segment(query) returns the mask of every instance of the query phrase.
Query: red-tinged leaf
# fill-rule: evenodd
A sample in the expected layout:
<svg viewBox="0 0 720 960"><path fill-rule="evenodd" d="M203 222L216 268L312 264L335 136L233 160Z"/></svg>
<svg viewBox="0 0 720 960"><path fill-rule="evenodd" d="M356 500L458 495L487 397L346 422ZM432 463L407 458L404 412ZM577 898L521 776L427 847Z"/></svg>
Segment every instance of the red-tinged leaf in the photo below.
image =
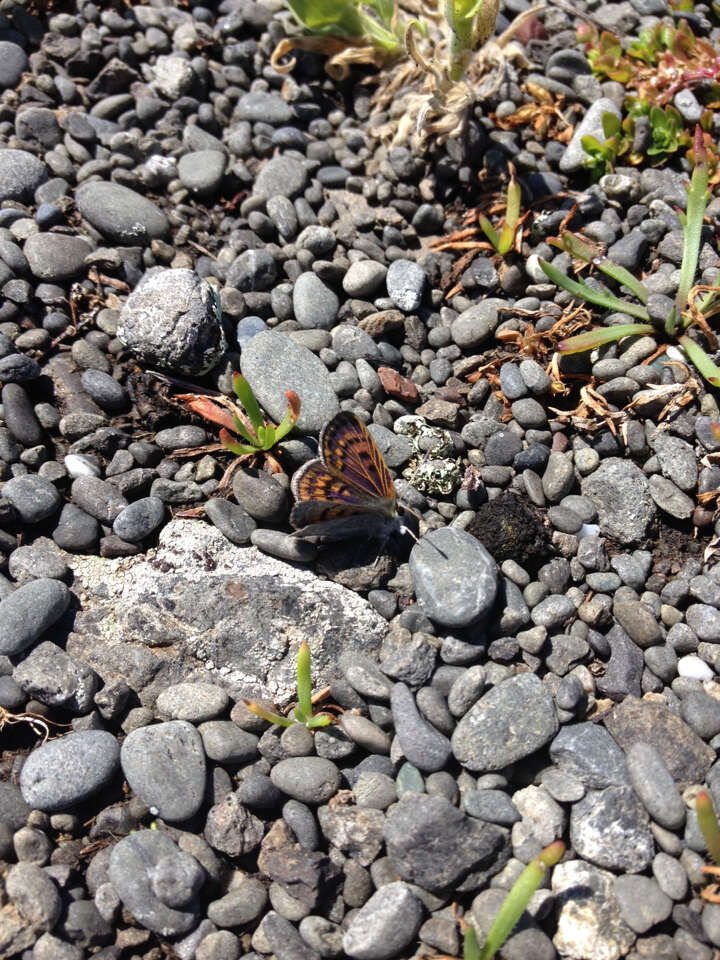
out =
<svg viewBox="0 0 720 960"><path fill-rule="evenodd" d="M184 394L182 395L177 395L177 399L181 400L190 411L200 416L209 421L217 424L231 430L234 430L234 424L232 414L227 410L215 403L211 398L199 395L191 394Z"/></svg>
<svg viewBox="0 0 720 960"><path fill-rule="evenodd" d="M720 424L711 420L710 425L711 431L718 442L720 442Z"/></svg>
<svg viewBox="0 0 720 960"><path fill-rule="evenodd" d="M702 129L700 125L696 124L693 141L693 154L696 167L700 166L707 167L708 157Z"/></svg>
<svg viewBox="0 0 720 960"><path fill-rule="evenodd" d="M301 401L295 391L290 390L286 392L286 396L291 413L291 425L295 424L299 416L301 408Z"/></svg>
<svg viewBox="0 0 720 960"><path fill-rule="evenodd" d="M258 453L259 447L239 443L228 431L222 429L219 434L219 438L222 445L230 452L238 456Z"/></svg>
<svg viewBox="0 0 720 960"><path fill-rule="evenodd" d="M244 700L245 705L250 712L275 725L285 727L289 727L293 725L293 720L268 710L263 707L255 701Z"/></svg>

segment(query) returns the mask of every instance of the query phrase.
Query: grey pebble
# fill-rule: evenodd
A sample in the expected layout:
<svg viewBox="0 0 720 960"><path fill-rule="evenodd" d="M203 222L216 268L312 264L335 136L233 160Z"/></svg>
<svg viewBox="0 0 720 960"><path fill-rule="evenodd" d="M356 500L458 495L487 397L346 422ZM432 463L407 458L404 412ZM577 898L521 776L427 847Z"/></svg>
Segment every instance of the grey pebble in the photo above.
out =
<svg viewBox="0 0 720 960"><path fill-rule="evenodd" d="M180 719L134 730L128 734L122 746L121 759L123 773L134 793L150 807L155 809L163 819L175 822L187 820L198 811L204 799L206 768L202 739L193 725Z"/></svg>
<svg viewBox="0 0 720 960"><path fill-rule="evenodd" d="M154 533L161 525L165 517L165 505L160 499L150 496L135 501L127 506L118 513L113 522L113 532L119 537L126 541L133 543L140 542Z"/></svg>
<svg viewBox="0 0 720 960"><path fill-rule="evenodd" d="M187 932L195 927L199 918L199 911L196 903L191 900L179 910L164 903L157 894L153 880L157 869L166 869L181 853L169 835L157 830L141 830L121 839L112 849L109 862L109 878L124 906L143 927L163 936L175 936Z"/></svg>
<svg viewBox="0 0 720 960"><path fill-rule="evenodd" d="M399 683L392 688L391 703L395 732L405 757L422 772L434 772L443 768L450 756L451 751L449 739L424 720L417 708L413 695L405 684Z"/></svg>
<svg viewBox="0 0 720 960"><path fill-rule="evenodd" d="M24 800L34 808L51 812L65 810L82 802L95 794L110 782L118 770L120 749L116 739L112 734L101 730L88 730L70 733L59 739L49 741L32 752L25 762L20 775L20 787Z"/></svg>
<svg viewBox="0 0 720 960"><path fill-rule="evenodd" d="M422 921L423 909L421 903L404 882L387 883L371 897L352 919L343 936L343 950L354 960L387 960L397 955L414 939Z"/></svg>
<svg viewBox="0 0 720 960"><path fill-rule="evenodd" d="M60 581L53 579L37 579L18 587L15 591L0 602L0 654L16 655L30 646L64 614L70 603L71 595L66 585Z"/></svg>
<svg viewBox="0 0 720 960"><path fill-rule="evenodd" d="M532 674L523 674L506 680L491 689L462 717L451 738L453 752L457 760L474 773L498 770L533 753L550 740L557 733L559 725L552 698L538 677Z"/></svg>
<svg viewBox="0 0 720 960"><path fill-rule="evenodd" d="M464 531L451 528L441 528L426 535L413 547L410 557L410 569L419 605L430 618L443 626L455 628L470 625L488 615L494 603L498 587L498 570L495 561L479 541Z"/></svg>
<svg viewBox="0 0 720 960"><path fill-rule="evenodd" d="M317 804L326 803L339 789L341 780L338 768L329 760L318 757L302 757L282 760L273 766L270 774L273 784L291 798L307 804Z"/></svg>

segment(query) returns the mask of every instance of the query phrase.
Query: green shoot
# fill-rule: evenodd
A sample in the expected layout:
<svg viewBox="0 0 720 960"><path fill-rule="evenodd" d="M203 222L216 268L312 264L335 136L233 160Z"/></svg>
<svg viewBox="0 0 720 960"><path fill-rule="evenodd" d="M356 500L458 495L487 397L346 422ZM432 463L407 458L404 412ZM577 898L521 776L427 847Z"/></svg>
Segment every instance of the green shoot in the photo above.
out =
<svg viewBox="0 0 720 960"><path fill-rule="evenodd" d="M501 231L499 235L485 215L480 215L478 221L481 228L497 253L504 257L513 247L515 240L516 230L520 217L520 208L522 191L516 177L515 169L512 163L508 163L510 179L507 189L506 212Z"/></svg>
<svg viewBox="0 0 720 960"><path fill-rule="evenodd" d="M517 879L508 893L491 927L482 949L479 946L475 930L470 924L465 929L463 949L463 960L490 960L504 944L519 921L533 894L539 886L547 869L555 866L561 859L565 851L565 844L561 841L555 841L543 850L523 871Z"/></svg>
<svg viewBox="0 0 720 960"><path fill-rule="evenodd" d="M707 152L705 148L701 129L698 124L695 133L694 144L695 162L688 191L687 212L679 214L683 228L683 253L680 280L677 293L675 310L666 323L666 331L670 336L676 332L678 322L682 312L687 307L689 293L694 281L699 254L704 214L709 198Z"/></svg>
<svg viewBox="0 0 720 960"><path fill-rule="evenodd" d="M327 726L332 722L332 717L326 713L313 714L311 674L311 656L310 649L307 643L303 642L298 651L296 665L298 704L293 711L294 719L268 710L255 701L244 700L245 705L254 714L277 726L289 727L297 723L302 724L311 729Z"/></svg>
<svg viewBox="0 0 720 960"><path fill-rule="evenodd" d="M631 303L622 300L614 295L605 287L598 291L583 280L574 281L551 264L540 258L540 266L547 276L557 285L579 298L612 311L622 312L650 323L650 317L644 305Z"/></svg>
<svg viewBox="0 0 720 960"><path fill-rule="evenodd" d="M696 811L699 825L709 853L715 864L720 865L720 829L711 798L706 791L701 791L696 798Z"/></svg>

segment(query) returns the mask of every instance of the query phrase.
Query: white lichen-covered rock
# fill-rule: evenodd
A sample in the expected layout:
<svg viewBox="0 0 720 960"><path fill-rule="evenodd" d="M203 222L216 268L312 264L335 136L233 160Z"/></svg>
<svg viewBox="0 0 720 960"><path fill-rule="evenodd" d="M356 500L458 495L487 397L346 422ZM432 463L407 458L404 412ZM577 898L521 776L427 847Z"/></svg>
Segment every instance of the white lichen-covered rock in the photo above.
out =
<svg viewBox="0 0 720 960"><path fill-rule="evenodd" d="M83 606L67 644L67 651L92 667L105 682L122 677L146 705L151 705L164 688L188 679L210 681L223 687L233 697L266 697L285 704L296 697L296 652L303 640L311 647L313 682L317 687L339 675L338 662L344 652L372 653L379 649L388 625L361 596L335 583L320 580L312 571L280 561L252 547L235 547L213 526L194 520L174 520L162 530L157 548L140 557L109 560L91 556L67 556L74 573L74 588Z"/></svg>
<svg viewBox="0 0 720 960"><path fill-rule="evenodd" d="M619 905L614 894L614 874L579 860L557 864L552 873L552 889L556 896L558 909L557 931L553 939L556 950L566 960L618 960L629 951L635 940L635 934L622 918Z"/></svg>
<svg viewBox="0 0 720 960"><path fill-rule="evenodd" d="M151 367L158 367L191 376L202 375L214 368L227 349L218 296L211 285L192 270L183 268L173 269L161 269L148 270L121 310L117 335L139 361Z"/></svg>

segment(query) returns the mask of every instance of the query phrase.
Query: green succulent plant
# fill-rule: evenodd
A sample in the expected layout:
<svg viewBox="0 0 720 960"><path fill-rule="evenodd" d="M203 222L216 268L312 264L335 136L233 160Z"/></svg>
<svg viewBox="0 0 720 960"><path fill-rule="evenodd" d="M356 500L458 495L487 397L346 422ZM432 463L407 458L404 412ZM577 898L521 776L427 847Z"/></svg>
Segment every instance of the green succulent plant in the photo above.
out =
<svg viewBox="0 0 720 960"><path fill-rule="evenodd" d="M311 652L307 643L303 641L298 651L296 664L297 678L297 705L292 712L292 716L285 716L266 709L260 704L255 701L244 700L245 705L254 714L277 726L286 727L292 726L296 723L302 724L311 729L323 727L329 725L333 719L331 715L326 713L313 714L311 671Z"/></svg>

